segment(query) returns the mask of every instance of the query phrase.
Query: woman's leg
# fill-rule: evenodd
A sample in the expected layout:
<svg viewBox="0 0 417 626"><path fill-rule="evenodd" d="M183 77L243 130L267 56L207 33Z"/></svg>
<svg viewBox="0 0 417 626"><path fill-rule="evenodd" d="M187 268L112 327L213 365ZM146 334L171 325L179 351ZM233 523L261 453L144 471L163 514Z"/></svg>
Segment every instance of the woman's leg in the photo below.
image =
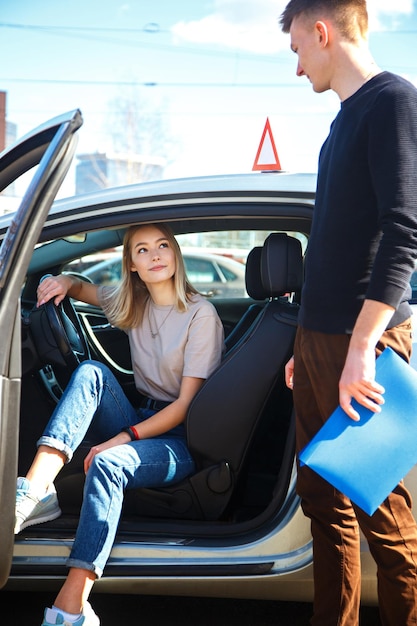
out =
<svg viewBox="0 0 417 626"><path fill-rule="evenodd" d="M39 493L45 493L50 485L64 465L66 461L66 455L63 453L46 446L40 446L38 449L31 466L26 476L29 481L34 492Z"/></svg>
<svg viewBox="0 0 417 626"><path fill-rule="evenodd" d="M54 479L65 463L70 461L74 451L82 441L90 427L94 428L94 436L100 442L110 438L124 428L137 422L137 413L126 397L118 381L107 367L97 362L88 361L81 363L74 373L43 434L38 443L38 450L26 478L19 478L17 486L15 534L28 526L54 519L61 514L53 483Z"/></svg>
<svg viewBox="0 0 417 626"><path fill-rule="evenodd" d="M178 482L194 471L194 462L187 448L185 438L162 436L157 438L138 441L109 449L95 457L87 475L79 524L68 564L70 568L68 576L53 605L63 611L76 614L84 607L92 588L95 579L101 576L113 545L121 513L124 492L125 488L157 487ZM152 414L152 411L142 411L142 418Z"/></svg>
<svg viewBox="0 0 417 626"><path fill-rule="evenodd" d="M90 593L96 578L94 573L85 569L71 568L65 582L57 596L53 606L68 613L77 615L82 612Z"/></svg>
<svg viewBox="0 0 417 626"><path fill-rule="evenodd" d="M38 441L38 445L51 447L65 454L67 461L71 460L73 453L84 438L91 424L99 442L107 440L118 433L123 428L137 422L137 414L135 408L131 405L119 383L108 367L98 362L92 361L85 361L77 367L63 395L46 427L42 436Z"/></svg>
<svg viewBox="0 0 417 626"><path fill-rule="evenodd" d="M38 442L39 448L27 475L30 482L45 491L66 462L70 461L73 453L84 437L94 417L95 418L97 435L103 440L110 438L123 428L137 421L136 412L126 397L118 381L107 367L97 362L84 361L75 371L42 436Z"/></svg>
<svg viewBox="0 0 417 626"><path fill-rule="evenodd" d="M111 551L119 522L125 489L145 487L152 488L160 487L180 481L194 471L194 463L183 438L175 437L161 437L152 439L136 441L109 449L96 456L87 474L79 523L74 543L68 563L69 566L90 570L100 577Z"/></svg>

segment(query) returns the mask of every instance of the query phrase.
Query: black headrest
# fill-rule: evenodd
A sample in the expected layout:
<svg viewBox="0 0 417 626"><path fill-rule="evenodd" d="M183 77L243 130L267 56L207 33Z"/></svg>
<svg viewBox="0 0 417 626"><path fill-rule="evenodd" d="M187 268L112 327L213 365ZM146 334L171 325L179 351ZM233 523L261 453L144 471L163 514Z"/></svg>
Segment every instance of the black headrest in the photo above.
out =
<svg viewBox="0 0 417 626"><path fill-rule="evenodd" d="M289 236L284 233L273 233L268 236L263 245L261 257L261 274L263 287L267 292L269 297L277 297L289 292L296 292L302 289L303 277L303 263L301 243L298 239Z"/></svg>
<svg viewBox="0 0 417 626"><path fill-rule="evenodd" d="M262 247L260 246L252 249L249 253L247 257L245 275L246 291L251 298L255 300L265 300L268 296L268 294L263 287L261 279L261 261Z"/></svg>

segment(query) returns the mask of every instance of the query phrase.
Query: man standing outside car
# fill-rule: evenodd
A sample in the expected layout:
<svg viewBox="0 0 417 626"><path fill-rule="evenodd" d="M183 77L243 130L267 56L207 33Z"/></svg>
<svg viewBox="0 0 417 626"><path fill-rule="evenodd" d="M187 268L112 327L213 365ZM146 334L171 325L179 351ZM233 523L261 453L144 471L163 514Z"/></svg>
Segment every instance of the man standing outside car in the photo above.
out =
<svg viewBox="0 0 417 626"><path fill-rule="evenodd" d="M351 403L352 399L378 413L383 402L383 389L375 380L375 358L388 345L408 361L411 353L410 295L409 282L417 253L417 90L402 78L379 69L372 58L367 45L368 18L365 0L290 0L280 18L283 31L290 34L292 50L298 55L297 75L308 77L315 93L333 89L340 98L341 106L320 153L315 211L306 259L306 270L294 356L286 366L286 383L293 390L297 421L297 451L301 450L316 433L339 403L352 420L360 419ZM378 567L378 590L381 619L384 626L407 626L417 623L417 527L412 514L410 495L401 482L373 515L369 516L309 468L298 467L297 487L305 514L310 518L313 540L315 595L312 626L358 626L359 620L360 586L360 527Z"/></svg>

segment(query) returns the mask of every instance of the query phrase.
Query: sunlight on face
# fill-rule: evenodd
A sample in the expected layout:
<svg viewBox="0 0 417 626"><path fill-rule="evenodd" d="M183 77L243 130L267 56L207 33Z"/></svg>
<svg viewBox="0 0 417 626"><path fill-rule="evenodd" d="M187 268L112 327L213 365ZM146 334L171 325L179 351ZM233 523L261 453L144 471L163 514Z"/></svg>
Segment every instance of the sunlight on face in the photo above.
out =
<svg viewBox="0 0 417 626"><path fill-rule="evenodd" d="M290 30L291 44L292 51L296 53L298 58L296 74L300 77L305 75L310 81L315 92L321 93L330 89L330 82L326 65L327 57L327 46L323 44L323 29L326 30L326 24L322 22L311 23L301 17L293 19Z"/></svg>
<svg viewBox="0 0 417 626"><path fill-rule="evenodd" d="M175 253L170 242L162 231L156 227L152 226L144 226L136 231L131 240L131 272L137 272L142 280L147 284L154 284L166 282L171 280L175 273L176 263Z"/></svg>

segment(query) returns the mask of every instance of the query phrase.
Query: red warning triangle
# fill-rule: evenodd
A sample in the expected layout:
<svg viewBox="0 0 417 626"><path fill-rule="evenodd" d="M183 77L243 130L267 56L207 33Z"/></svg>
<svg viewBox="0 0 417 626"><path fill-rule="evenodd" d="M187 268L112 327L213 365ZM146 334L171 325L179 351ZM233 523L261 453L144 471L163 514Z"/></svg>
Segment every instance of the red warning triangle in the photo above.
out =
<svg viewBox="0 0 417 626"><path fill-rule="evenodd" d="M272 132L268 117L266 122L260 143L255 159L252 171L266 170L281 170L281 167Z"/></svg>

